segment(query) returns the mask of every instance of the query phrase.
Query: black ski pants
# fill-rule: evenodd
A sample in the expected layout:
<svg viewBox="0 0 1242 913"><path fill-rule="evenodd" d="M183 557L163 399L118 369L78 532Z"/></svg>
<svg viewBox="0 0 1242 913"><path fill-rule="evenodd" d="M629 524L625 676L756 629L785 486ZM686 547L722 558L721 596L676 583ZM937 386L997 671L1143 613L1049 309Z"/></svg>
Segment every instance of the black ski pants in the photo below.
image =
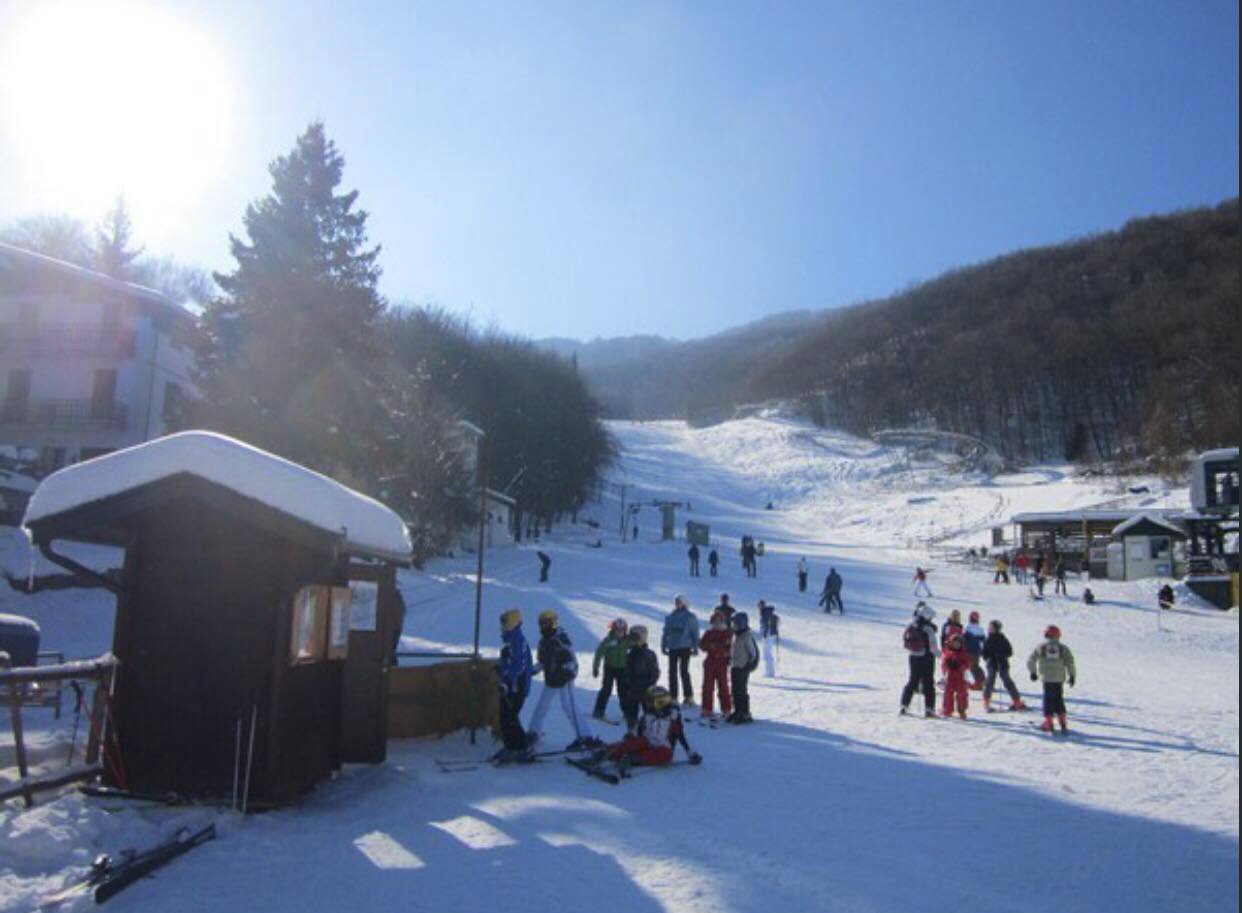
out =
<svg viewBox="0 0 1242 913"><path fill-rule="evenodd" d="M748 688L748 683L750 675L750 670L745 668L732 667L730 671L731 688L735 714L746 717L750 716L750 698Z"/></svg>
<svg viewBox="0 0 1242 913"><path fill-rule="evenodd" d="M690 558L690 576L700 576L700 561L696 558Z"/></svg>
<svg viewBox="0 0 1242 913"><path fill-rule="evenodd" d="M902 707L908 707L912 700L916 691L921 690L924 697L926 710L934 710L936 693L934 680L935 656L929 652L922 655L909 655L909 678L902 692L901 701Z"/></svg>
<svg viewBox="0 0 1242 913"><path fill-rule="evenodd" d="M1009 672L1009 659L998 659L987 663L987 678L983 693L984 700L988 702L994 692L997 678L999 677L1006 691L1015 703L1021 700L1021 696Z"/></svg>
<svg viewBox="0 0 1242 913"><path fill-rule="evenodd" d="M807 588L807 572L798 572L797 579L798 577L798 588L799 592L806 592Z"/></svg>
<svg viewBox="0 0 1242 913"><path fill-rule="evenodd" d="M1044 682L1043 705L1043 714L1047 717L1067 713L1064 697L1064 683L1056 682Z"/></svg>
<svg viewBox="0 0 1242 913"><path fill-rule="evenodd" d="M622 674L624 670L605 665L602 682L594 704L593 713L597 718L604 715L615 685L620 703L624 706L623 683Z"/></svg>
<svg viewBox="0 0 1242 913"><path fill-rule="evenodd" d="M527 746L527 740L525 731L520 722L520 713L527 695L526 691L511 692L502 686L499 689L499 721L503 744L507 750L524 750Z"/></svg>
<svg viewBox="0 0 1242 913"><path fill-rule="evenodd" d="M670 694L675 704L679 699L679 680L686 699L692 699L694 694L690 674L691 649L677 649L668 651L669 664L668 677Z"/></svg>

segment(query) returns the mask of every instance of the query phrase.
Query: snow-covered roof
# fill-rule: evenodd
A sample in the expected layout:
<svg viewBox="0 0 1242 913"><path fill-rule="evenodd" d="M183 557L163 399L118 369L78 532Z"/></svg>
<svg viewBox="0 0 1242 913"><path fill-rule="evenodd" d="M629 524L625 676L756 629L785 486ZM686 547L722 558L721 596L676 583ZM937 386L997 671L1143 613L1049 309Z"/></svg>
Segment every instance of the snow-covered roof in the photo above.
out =
<svg viewBox="0 0 1242 913"><path fill-rule="evenodd" d="M1201 462L1213 462L1233 460L1236 461L1239 459L1239 447L1233 447L1231 448L1224 448L1207 451L1199 454L1196 459Z"/></svg>
<svg viewBox="0 0 1242 913"><path fill-rule="evenodd" d="M413 553L406 523L395 512L377 501L312 470L222 434L204 431L186 431L82 462L57 471L43 480L28 503L23 526L184 473L201 478L326 532L340 535L346 549L405 561Z"/></svg>
<svg viewBox="0 0 1242 913"><path fill-rule="evenodd" d="M1158 517L1151 516L1143 512L1132 517L1113 528L1112 535L1122 537L1128 531L1144 523L1148 523L1164 529L1180 537L1185 537L1186 533L1181 528Z"/></svg>
<svg viewBox="0 0 1242 913"><path fill-rule="evenodd" d="M1091 509L1056 512L1029 512L1016 514L1011 517L1011 522L1018 524L1047 523L1079 523L1091 521L1098 522L1123 522L1139 516L1164 517L1171 519L1178 519L1186 511L1178 510L1151 509L1145 510L1133 509Z"/></svg>

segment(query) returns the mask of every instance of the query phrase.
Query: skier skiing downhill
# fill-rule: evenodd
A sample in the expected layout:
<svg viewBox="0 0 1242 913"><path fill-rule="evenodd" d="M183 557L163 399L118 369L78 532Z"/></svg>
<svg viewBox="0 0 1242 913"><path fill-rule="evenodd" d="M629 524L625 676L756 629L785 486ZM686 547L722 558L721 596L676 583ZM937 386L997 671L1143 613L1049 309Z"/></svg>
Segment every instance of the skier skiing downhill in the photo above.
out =
<svg viewBox="0 0 1242 913"><path fill-rule="evenodd" d="M537 651L537 663L532 674L544 673L544 686L530 721L528 743L532 744L539 738L543 723L553 698L558 698L562 709L575 734L575 739L567 746L570 750L596 747L602 744L591 732L588 722L577 711L573 684L578 672L577 660L568 634L560 628L557 612L545 609L538 618L541 635Z"/></svg>
<svg viewBox="0 0 1242 913"><path fill-rule="evenodd" d="M921 690L925 700L925 714L929 719L935 716L935 695L934 672L936 659L940 654L936 627L932 622L936 612L924 602L920 601L916 607L913 620L903 632L903 645L907 651L909 662L909 676L901 696L901 714L906 715L916 690Z"/></svg>
<svg viewBox="0 0 1242 913"><path fill-rule="evenodd" d="M987 665L987 678L983 694L984 709L992 713L991 699L998 675L1011 699L1011 710L1018 711L1027 709L1009 671L1009 661L1013 653L1012 645L1003 633L1003 624L998 620L993 620L989 623L988 634L981 654Z"/></svg>
<svg viewBox="0 0 1242 913"><path fill-rule="evenodd" d="M1044 691L1043 700L1044 721L1040 728L1046 732L1053 732L1053 717L1057 718L1062 732L1068 732L1066 707L1064 699L1064 685L1074 686L1076 679L1076 667L1074 657L1069 648L1061 643L1061 630L1055 625L1049 625L1044 632L1045 641L1034 649L1028 660L1028 670L1033 682L1042 678Z"/></svg>
<svg viewBox="0 0 1242 913"><path fill-rule="evenodd" d="M642 702L643 712L635 732L608 746L596 755L597 760L612 760L622 774L631 766L667 766L673 761L675 747L680 744L686 752L691 764L701 763L701 757L691 750L686 739L682 720L674 699L666 689L657 685L648 689Z"/></svg>
<svg viewBox="0 0 1242 913"><path fill-rule="evenodd" d="M927 569L924 569L920 566L916 566L916 570L913 579L914 585L914 596L925 596L929 598L933 597L927 582L927 575L931 572Z"/></svg>
<svg viewBox="0 0 1242 913"><path fill-rule="evenodd" d="M704 717L715 719L719 717L713 712L713 690L719 695L721 710L726 717L732 714L733 706L729 683L729 670L733 636L730 630L727 616L718 609L711 616L709 628L700 639L699 646L704 653L702 696L702 713Z"/></svg>
<svg viewBox="0 0 1242 913"><path fill-rule="evenodd" d="M602 663L604 672L604 677L594 705L592 716L596 719L605 720L605 712L615 684L617 690L619 702L624 703L623 690L624 685L623 680L628 648L628 626L624 619L618 618L611 622L608 632L598 645L594 655L592 670L592 677L598 679Z"/></svg>
<svg viewBox="0 0 1242 913"><path fill-rule="evenodd" d="M660 675L660 667L655 653L647 646L648 632L646 626L636 625L629 630L629 648L626 659L626 665L622 680L621 698L622 708L629 733L635 732L639 716L641 698L649 688L658 683Z"/></svg>
<svg viewBox="0 0 1242 913"><path fill-rule="evenodd" d="M496 755L494 759L503 762L522 761L530 758L526 734L520 723L520 712L528 694L532 675L532 662L531 651L521 628L522 620L521 611L511 608L500 616L502 647L496 669L499 693L500 729L504 747Z"/></svg>
<svg viewBox="0 0 1242 913"><path fill-rule="evenodd" d="M945 683L943 703L943 716L947 718L957 712L963 720L967 718L968 702L968 690L966 680L966 674L971 664L971 658L965 648L963 635L955 633L948 637L943 649L942 660L942 667L945 673Z"/></svg>
<svg viewBox="0 0 1242 913"><path fill-rule="evenodd" d="M675 702L678 698L680 682L685 706L693 706L694 700L689 668L691 654L697 654L699 638L699 623L695 615L691 612L684 596L677 595L674 610L666 616L661 637L661 651L669 660L669 690Z"/></svg>
<svg viewBox="0 0 1242 913"><path fill-rule="evenodd" d="M843 606L840 593L843 585L843 579L834 566L830 571L825 581L825 585L818 605L824 606L825 613L830 613L835 605L839 614L843 614Z"/></svg>

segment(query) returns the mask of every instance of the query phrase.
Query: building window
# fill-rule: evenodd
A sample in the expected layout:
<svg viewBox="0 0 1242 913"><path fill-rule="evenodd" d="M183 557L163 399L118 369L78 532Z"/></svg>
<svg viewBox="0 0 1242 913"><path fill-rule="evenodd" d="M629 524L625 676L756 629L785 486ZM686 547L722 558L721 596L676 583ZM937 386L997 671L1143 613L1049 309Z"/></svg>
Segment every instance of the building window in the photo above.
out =
<svg viewBox="0 0 1242 913"><path fill-rule="evenodd" d="M28 413L31 381L31 369L9 369L7 380L3 410L3 418L7 421L20 421L25 419Z"/></svg>
<svg viewBox="0 0 1242 913"><path fill-rule="evenodd" d="M292 623L290 647L290 661L293 666L317 662L324 659L327 645L327 633L329 610L331 602L330 588L322 585L304 587L295 594L293 601Z"/></svg>
<svg viewBox="0 0 1242 913"><path fill-rule="evenodd" d="M117 381L117 371L113 369L99 369L94 372L94 377L91 401L91 417L96 418L110 418L115 410L115 401Z"/></svg>
<svg viewBox="0 0 1242 913"><path fill-rule="evenodd" d="M162 413L165 424L171 426L178 425L185 412L185 395L181 386L174 382L166 382L164 389L164 396Z"/></svg>

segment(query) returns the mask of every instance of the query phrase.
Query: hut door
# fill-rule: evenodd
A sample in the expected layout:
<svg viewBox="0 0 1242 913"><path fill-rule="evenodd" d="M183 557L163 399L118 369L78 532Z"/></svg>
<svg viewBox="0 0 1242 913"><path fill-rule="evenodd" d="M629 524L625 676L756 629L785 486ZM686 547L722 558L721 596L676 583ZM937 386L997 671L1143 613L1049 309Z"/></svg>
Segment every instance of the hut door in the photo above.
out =
<svg viewBox="0 0 1242 913"><path fill-rule="evenodd" d="M398 617L398 596L395 583L395 569L389 566L350 565L351 623L343 679L341 758L343 762L382 762L386 756L388 725L388 671L391 663L394 643L401 621Z"/></svg>

